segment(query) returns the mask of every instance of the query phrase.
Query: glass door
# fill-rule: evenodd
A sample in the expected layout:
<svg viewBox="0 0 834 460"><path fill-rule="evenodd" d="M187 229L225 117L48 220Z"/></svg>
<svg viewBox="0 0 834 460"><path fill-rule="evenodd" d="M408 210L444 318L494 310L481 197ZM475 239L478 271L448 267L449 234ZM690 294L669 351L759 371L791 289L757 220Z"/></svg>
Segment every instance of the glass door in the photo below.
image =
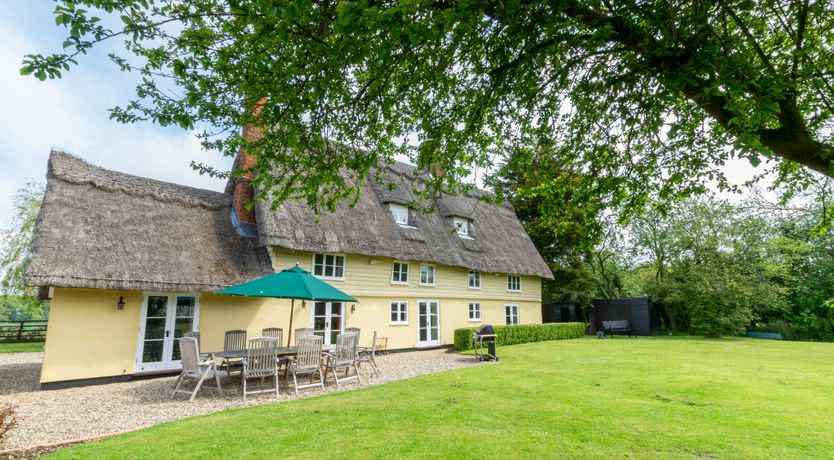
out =
<svg viewBox="0 0 834 460"><path fill-rule="evenodd" d="M149 294L142 307L137 360L136 372L144 372L177 369L181 368L181 360L179 342L185 333L195 330L197 322L198 310L197 298L193 295Z"/></svg>
<svg viewBox="0 0 834 460"><path fill-rule="evenodd" d="M439 325L439 302L434 300L418 300L418 347L424 347L437 346L441 345Z"/></svg>
<svg viewBox="0 0 834 460"><path fill-rule="evenodd" d="M343 332L344 326L343 315L344 317L344 304L341 302L315 302L312 311L313 316L312 321L315 334L323 337L323 344L327 345L336 343L337 336Z"/></svg>

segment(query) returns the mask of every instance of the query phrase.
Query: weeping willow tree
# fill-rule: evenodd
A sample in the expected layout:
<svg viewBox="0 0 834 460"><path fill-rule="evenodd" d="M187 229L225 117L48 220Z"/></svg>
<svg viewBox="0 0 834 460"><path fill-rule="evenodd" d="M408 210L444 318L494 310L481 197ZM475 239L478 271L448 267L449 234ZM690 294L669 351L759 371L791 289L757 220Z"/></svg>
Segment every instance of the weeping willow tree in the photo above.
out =
<svg viewBox="0 0 834 460"><path fill-rule="evenodd" d="M48 303L38 300L36 288L24 285L24 271L28 263L34 230L44 193L44 187L42 183L29 179L12 197L12 211L13 217L10 226L0 234L0 271L3 275L0 284L2 295L0 299L0 319L41 319L48 312Z"/></svg>

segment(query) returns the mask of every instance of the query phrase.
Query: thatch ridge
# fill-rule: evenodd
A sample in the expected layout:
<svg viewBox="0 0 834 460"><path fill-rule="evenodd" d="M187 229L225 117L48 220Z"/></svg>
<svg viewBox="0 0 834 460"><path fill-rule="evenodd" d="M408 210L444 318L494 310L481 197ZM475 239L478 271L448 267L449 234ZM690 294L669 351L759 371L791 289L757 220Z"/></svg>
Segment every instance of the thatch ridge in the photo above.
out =
<svg viewBox="0 0 834 460"><path fill-rule="evenodd" d="M54 151L50 154L46 192L38 218L26 280L29 285L130 290L152 290L182 292L211 291L245 281L272 272L268 252L255 242L239 237L232 226L229 217L230 197L222 193L178 185L106 170L60 151Z"/></svg>

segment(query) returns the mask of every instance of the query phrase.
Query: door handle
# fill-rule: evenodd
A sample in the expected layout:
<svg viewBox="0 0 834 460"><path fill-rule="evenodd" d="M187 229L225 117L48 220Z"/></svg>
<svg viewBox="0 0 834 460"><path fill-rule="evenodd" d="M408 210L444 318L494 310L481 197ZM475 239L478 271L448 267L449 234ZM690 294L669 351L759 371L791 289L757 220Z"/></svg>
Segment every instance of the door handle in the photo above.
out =
<svg viewBox="0 0 834 460"><path fill-rule="evenodd" d="M170 331L168 330L166 330L165 333L166 338L170 336Z"/></svg>

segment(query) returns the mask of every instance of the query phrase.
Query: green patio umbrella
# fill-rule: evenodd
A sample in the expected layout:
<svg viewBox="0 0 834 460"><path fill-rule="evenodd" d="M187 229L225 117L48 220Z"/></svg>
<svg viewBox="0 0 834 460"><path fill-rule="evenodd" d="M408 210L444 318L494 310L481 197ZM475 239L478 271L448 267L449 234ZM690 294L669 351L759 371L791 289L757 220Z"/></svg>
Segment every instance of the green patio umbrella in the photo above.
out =
<svg viewBox="0 0 834 460"><path fill-rule="evenodd" d="M291 299L290 325L288 335L288 347L291 343L294 305L294 300L353 302L358 302L355 298L317 278L307 271L297 266L285 269L280 272L272 274L220 290L215 292L219 294L254 297L265 297Z"/></svg>

